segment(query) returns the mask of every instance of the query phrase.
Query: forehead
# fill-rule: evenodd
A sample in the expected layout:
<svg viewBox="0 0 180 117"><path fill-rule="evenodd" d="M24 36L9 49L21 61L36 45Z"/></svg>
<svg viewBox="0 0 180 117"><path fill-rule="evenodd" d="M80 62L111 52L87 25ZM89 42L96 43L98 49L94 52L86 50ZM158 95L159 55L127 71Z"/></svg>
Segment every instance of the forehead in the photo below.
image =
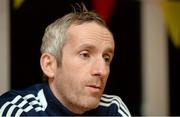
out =
<svg viewBox="0 0 180 117"><path fill-rule="evenodd" d="M77 41L79 43L85 43L91 41L89 42L94 42L98 44L98 43L101 44L105 44L113 47L111 48L114 48L114 41L112 33L105 27L98 24L94 22L89 22L91 23L85 23L78 25L75 24L71 25L67 31L67 36L68 40L72 42Z"/></svg>

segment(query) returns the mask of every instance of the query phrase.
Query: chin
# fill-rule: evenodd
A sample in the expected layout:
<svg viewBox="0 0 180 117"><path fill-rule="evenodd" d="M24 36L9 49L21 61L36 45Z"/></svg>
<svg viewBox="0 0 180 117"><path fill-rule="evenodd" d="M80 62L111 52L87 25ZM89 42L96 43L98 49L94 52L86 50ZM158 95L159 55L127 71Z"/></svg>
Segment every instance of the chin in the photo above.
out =
<svg viewBox="0 0 180 117"><path fill-rule="evenodd" d="M99 104L100 99L98 98L92 97L88 97L90 98L86 99L86 102L84 104L84 109L85 107L87 111L93 109L97 108Z"/></svg>

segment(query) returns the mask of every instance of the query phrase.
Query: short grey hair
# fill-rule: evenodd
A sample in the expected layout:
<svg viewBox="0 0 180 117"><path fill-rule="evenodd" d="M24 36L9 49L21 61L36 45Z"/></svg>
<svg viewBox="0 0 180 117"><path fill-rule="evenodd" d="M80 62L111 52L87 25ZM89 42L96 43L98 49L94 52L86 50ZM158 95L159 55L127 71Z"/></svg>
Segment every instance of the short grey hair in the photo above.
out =
<svg viewBox="0 0 180 117"><path fill-rule="evenodd" d="M77 8L73 7L74 8L74 12L69 13L61 18L58 19L48 26L46 29L42 40L41 51L42 55L44 53L48 53L54 56L59 66L59 63L61 63L62 55L62 49L65 43L66 39L66 33L68 29L72 24L76 24L79 25L85 23L91 22L95 22L102 26L107 27L105 21L96 13L92 11L88 11L85 6L85 5L82 4L82 6L78 4L77 3ZM80 9L77 9L78 8Z"/></svg>

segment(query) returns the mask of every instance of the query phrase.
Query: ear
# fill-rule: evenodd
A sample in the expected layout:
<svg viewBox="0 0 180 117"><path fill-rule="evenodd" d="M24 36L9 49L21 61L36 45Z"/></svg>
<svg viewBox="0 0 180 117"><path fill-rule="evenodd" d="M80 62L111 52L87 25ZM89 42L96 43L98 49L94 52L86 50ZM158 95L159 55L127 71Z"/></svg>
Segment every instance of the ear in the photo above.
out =
<svg viewBox="0 0 180 117"><path fill-rule="evenodd" d="M57 63L55 57L48 53L44 53L41 55L40 62L41 68L44 73L44 74L48 76L48 78L54 78L56 71L57 67Z"/></svg>

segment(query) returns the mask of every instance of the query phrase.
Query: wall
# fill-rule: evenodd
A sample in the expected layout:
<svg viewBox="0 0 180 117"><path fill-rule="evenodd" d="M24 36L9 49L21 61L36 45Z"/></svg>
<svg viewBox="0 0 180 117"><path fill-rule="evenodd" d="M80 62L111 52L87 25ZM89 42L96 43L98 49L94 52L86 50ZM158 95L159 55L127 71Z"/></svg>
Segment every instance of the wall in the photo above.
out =
<svg viewBox="0 0 180 117"><path fill-rule="evenodd" d="M10 66L10 61L9 57L10 53L9 55L10 48L9 43L10 45L9 39L10 41L9 36L10 38L9 33L9 0L0 0L0 94L1 94L9 89L10 81L9 83L10 77L10 72L9 74L10 69L9 64Z"/></svg>
<svg viewBox="0 0 180 117"><path fill-rule="evenodd" d="M168 65L168 45L167 36L165 28L164 21L160 4L162 3L158 0L145 0L143 1L142 2L142 33L142 83L142 91L143 95L142 100L143 98L142 113L144 115L162 115L160 116L165 115L165 116L169 114L169 96Z"/></svg>

